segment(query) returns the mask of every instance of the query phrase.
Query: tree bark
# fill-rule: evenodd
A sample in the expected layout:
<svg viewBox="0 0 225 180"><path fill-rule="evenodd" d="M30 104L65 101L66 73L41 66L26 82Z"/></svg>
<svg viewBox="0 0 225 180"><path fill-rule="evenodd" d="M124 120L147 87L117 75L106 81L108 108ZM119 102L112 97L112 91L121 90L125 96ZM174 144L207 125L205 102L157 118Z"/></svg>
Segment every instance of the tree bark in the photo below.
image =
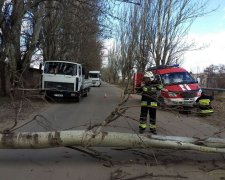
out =
<svg viewBox="0 0 225 180"><path fill-rule="evenodd" d="M1 89L0 93L1 91L0 95L2 96L6 96L7 92L6 87L6 81L5 70L5 66L6 64L4 62L0 61L0 79L1 85Z"/></svg>
<svg viewBox="0 0 225 180"><path fill-rule="evenodd" d="M91 131L76 130L78 131L66 131L44 132L30 132L14 133L0 134L0 149L36 149L69 146L97 147L117 147L140 148L158 148L165 149L188 150L193 150L202 152L217 153L225 153L225 139L217 138L209 138L203 139L183 137L170 136L148 135L132 134L128 133L110 132L101 132L96 135Z"/></svg>

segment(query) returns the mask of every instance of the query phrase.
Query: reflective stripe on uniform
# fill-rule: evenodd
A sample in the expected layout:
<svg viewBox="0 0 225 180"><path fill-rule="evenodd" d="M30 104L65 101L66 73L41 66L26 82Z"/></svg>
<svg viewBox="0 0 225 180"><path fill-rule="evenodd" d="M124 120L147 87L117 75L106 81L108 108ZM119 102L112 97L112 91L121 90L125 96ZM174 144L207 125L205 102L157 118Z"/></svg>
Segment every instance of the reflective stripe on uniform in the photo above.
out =
<svg viewBox="0 0 225 180"><path fill-rule="evenodd" d="M145 129L147 126L147 124L140 123L139 126L139 128Z"/></svg>
<svg viewBox="0 0 225 180"><path fill-rule="evenodd" d="M201 110L200 113L203 114L207 114L215 112L211 109L207 109L209 110Z"/></svg>
<svg viewBox="0 0 225 180"><path fill-rule="evenodd" d="M152 92L157 92L157 87L143 87L143 92L147 92L145 93Z"/></svg>
<svg viewBox="0 0 225 180"><path fill-rule="evenodd" d="M147 106L147 101L141 101L141 106Z"/></svg>
<svg viewBox="0 0 225 180"><path fill-rule="evenodd" d="M156 125L150 124L149 127L151 129L156 129Z"/></svg>
<svg viewBox="0 0 225 180"><path fill-rule="evenodd" d="M149 106L147 101L141 101L141 106L152 107L157 107L157 102L150 102L150 104Z"/></svg>
<svg viewBox="0 0 225 180"><path fill-rule="evenodd" d="M146 92L148 91L148 88L144 87L143 86L143 91Z"/></svg>
<svg viewBox="0 0 225 180"><path fill-rule="evenodd" d="M200 105L205 105L206 106L210 104L210 99L203 99L199 100L199 102Z"/></svg>
<svg viewBox="0 0 225 180"><path fill-rule="evenodd" d="M150 107L157 107L157 102L150 102Z"/></svg>
<svg viewBox="0 0 225 180"><path fill-rule="evenodd" d="M163 89L163 85L158 85L158 87L157 85L158 89L161 89L159 90Z"/></svg>

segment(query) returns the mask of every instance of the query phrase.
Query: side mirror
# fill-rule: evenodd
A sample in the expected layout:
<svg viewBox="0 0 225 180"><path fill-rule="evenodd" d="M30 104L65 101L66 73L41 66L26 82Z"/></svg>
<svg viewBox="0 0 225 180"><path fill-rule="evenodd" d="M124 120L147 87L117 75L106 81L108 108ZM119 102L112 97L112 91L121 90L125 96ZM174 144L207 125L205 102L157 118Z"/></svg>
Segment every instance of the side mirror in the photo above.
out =
<svg viewBox="0 0 225 180"><path fill-rule="evenodd" d="M84 67L82 67L82 75L85 75L86 73L86 71Z"/></svg>

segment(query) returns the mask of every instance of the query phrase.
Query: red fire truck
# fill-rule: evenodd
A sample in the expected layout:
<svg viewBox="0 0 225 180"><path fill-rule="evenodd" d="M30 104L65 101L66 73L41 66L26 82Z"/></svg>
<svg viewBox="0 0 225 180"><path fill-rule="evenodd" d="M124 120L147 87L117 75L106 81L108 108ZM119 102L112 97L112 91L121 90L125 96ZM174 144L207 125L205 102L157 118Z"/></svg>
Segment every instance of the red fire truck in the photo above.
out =
<svg viewBox="0 0 225 180"><path fill-rule="evenodd" d="M185 106L193 106L197 98L200 97L201 93L201 89L197 82L191 75L188 71L176 64L174 65L165 65L156 67L152 67L147 70L148 71L152 71L155 76L160 83L163 84L164 88L160 91L158 95L158 99L161 104L172 106L178 106L176 105ZM134 91L138 93L139 92L141 92L142 81L144 73L136 73L133 77L133 83Z"/></svg>

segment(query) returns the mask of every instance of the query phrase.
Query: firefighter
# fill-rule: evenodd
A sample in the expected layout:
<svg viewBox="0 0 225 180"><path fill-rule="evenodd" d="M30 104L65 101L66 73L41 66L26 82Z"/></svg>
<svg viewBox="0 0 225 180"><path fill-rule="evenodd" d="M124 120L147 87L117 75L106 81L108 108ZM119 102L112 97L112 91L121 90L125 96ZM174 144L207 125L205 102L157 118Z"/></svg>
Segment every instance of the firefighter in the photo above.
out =
<svg viewBox="0 0 225 180"><path fill-rule="evenodd" d="M143 80L144 84L142 88L141 108L140 119L139 129L139 133L142 134L145 130L147 126L147 116L149 112L150 124L150 132L153 134L157 134L156 131L156 117L157 99L157 91L162 89L162 85L157 82L154 75L151 71L150 71L144 74Z"/></svg>
<svg viewBox="0 0 225 180"><path fill-rule="evenodd" d="M209 115L214 112L212 107L211 104L211 103L213 100L214 99L213 96L208 95L204 92L202 92L200 97L196 100L197 106L197 107L199 110L200 115Z"/></svg>

